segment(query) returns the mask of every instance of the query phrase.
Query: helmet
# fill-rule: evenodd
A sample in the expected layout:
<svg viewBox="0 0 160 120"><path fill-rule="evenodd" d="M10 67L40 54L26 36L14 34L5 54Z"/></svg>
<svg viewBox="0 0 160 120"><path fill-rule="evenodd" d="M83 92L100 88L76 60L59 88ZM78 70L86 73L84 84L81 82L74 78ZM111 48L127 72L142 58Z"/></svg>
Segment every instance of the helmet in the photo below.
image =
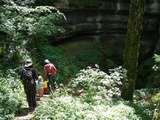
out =
<svg viewBox="0 0 160 120"><path fill-rule="evenodd" d="M50 63L51 62L47 59L46 58L44 62L46 63Z"/></svg>
<svg viewBox="0 0 160 120"><path fill-rule="evenodd" d="M29 67L32 66L32 60L31 59L27 59L25 62L25 67Z"/></svg>

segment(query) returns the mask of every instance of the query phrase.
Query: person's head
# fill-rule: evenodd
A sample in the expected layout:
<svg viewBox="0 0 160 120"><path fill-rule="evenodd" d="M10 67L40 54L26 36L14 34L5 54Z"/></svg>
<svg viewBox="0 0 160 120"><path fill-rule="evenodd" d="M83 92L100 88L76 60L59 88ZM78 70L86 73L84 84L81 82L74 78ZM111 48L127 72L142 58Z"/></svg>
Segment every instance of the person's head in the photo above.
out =
<svg viewBox="0 0 160 120"><path fill-rule="evenodd" d="M51 62L47 59L45 59L44 62L46 64L50 63Z"/></svg>
<svg viewBox="0 0 160 120"><path fill-rule="evenodd" d="M27 67L31 67L32 65L33 64L31 59L28 59L25 61L25 65L23 66Z"/></svg>
<svg viewBox="0 0 160 120"><path fill-rule="evenodd" d="M38 81L41 82L43 81L43 78L40 74L38 77Z"/></svg>

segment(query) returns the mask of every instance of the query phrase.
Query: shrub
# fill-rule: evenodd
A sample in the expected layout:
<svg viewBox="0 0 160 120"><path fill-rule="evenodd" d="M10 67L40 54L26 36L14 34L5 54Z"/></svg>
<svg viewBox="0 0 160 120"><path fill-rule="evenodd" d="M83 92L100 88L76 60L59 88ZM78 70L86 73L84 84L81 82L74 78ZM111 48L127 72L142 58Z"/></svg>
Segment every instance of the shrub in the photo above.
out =
<svg viewBox="0 0 160 120"><path fill-rule="evenodd" d="M134 93L134 103L132 105L135 109L136 110L136 114L138 114L145 120L151 120L153 117L155 113L156 110L157 112L158 104L158 93L156 93L160 90L158 89L139 89L141 90L136 90Z"/></svg>
<svg viewBox="0 0 160 120"><path fill-rule="evenodd" d="M68 120L117 120L115 119L124 120L137 120L141 119L135 114L135 109L121 103L113 106L113 105L104 100L103 102L95 104L89 104L86 102L81 101L81 99L70 96L60 96L62 97L57 97L53 99L49 99L49 100L44 102L38 107L37 108L35 113L33 114L35 115L33 119L34 120L63 120L61 119Z"/></svg>
<svg viewBox="0 0 160 120"><path fill-rule="evenodd" d="M134 108L130 107L129 106L124 104L124 102L119 99L112 99L116 96L119 97L120 90L118 89L121 84L120 80L124 77L122 67L119 67L115 69L110 70L110 74L109 75L99 70L98 66L94 68L89 67L86 69L81 70L77 75L77 77L73 79L70 85L71 88L65 88L63 85L56 89L56 91L52 94L51 99L49 99L42 103L40 105L36 110L34 114L35 115L33 119L36 120L58 120L62 119L67 120L113 120L117 119L122 120L139 120L140 118L135 113L135 112ZM69 93L75 90L77 91L75 93L79 94L79 96L70 96Z"/></svg>
<svg viewBox="0 0 160 120"><path fill-rule="evenodd" d="M9 63L8 67L11 68L11 66L16 67L17 63L18 63L22 62L21 57L23 59L27 54L27 58L29 54L33 49L37 48L37 43L44 42L46 42L47 37L58 35L64 32L63 28L60 24L66 20L65 16L59 11L54 7L48 6L36 6L34 7L29 4L34 4L35 0L4 0L2 1L3 5L0 5L0 12L1 10L0 19L0 24L1 32L6 35L2 40L3 45L2 47L2 51L1 53L4 58L3 63L6 66L7 63Z"/></svg>
<svg viewBox="0 0 160 120"><path fill-rule="evenodd" d="M91 96L97 95L95 96L100 96L104 98L109 99L119 97L121 93L120 88L122 84L121 80L123 79L125 74L123 69L121 68L123 67L118 67L114 69L111 69L109 74L106 73L102 71L101 72L99 68L96 64L97 67L93 68L89 67L86 69L81 70L77 75L76 78L73 79L70 85L73 90L72 90L76 95L81 89L81 91L85 91L83 92L88 94L85 95L94 94Z"/></svg>
<svg viewBox="0 0 160 120"><path fill-rule="evenodd" d="M153 96L152 97L151 99L153 103L158 103L156 104L160 103L160 92L158 93Z"/></svg>
<svg viewBox="0 0 160 120"><path fill-rule="evenodd" d="M65 51L62 47L58 46L57 47L49 45L39 45L39 49L35 52L32 54L38 53L39 56L36 56L37 62L35 63L39 63L39 67L41 64L42 67L43 63L44 59L46 59L46 58L50 60L55 65L58 70L58 73L56 77L56 82L57 84L64 83L64 84L68 83L72 76L75 76L75 74L78 70L76 69L78 69L76 65L74 64L73 63L67 56L66 58ZM43 70L43 68L41 67L40 71L41 70ZM44 71L41 71L42 72Z"/></svg>
<svg viewBox="0 0 160 120"><path fill-rule="evenodd" d="M152 87L159 87L160 83L159 81L160 77L160 55L156 54L155 53L153 57L154 61L154 64L152 68L154 71L151 72L153 72L151 77L150 84L154 86Z"/></svg>
<svg viewBox="0 0 160 120"><path fill-rule="evenodd" d="M40 120L44 119L49 120L49 119L56 120L60 120L64 119L67 120L71 119L73 120L77 118L78 119L82 119L84 118L83 113L85 107L87 110L87 104L83 105L78 99L74 99L73 97L69 96L62 96L57 98L56 98L52 100L51 99L46 102L42 103L43 104L39 106L36 110L34 119L36 120Z"/></svg>
<svg viewBox="0 0 160 120"><path fill-rule="evenodd" d="M108 109L108 110L105 114L107 120L141 120L141 118L136 115L135 112L134 108L128 106L124 104L121 104L113 106L112 107Z"/></svg>
<svg viewBox="0 0 160 120"><path fill-rule="evenodd" d="M17 111L19 111L20 108L23 102L22 103L24 96L23 92L24 93L22 89L22 85L18 79L17 79L15 72L10 70L11 71L7 71L8 74L6 76L2 76L1 74L0 81L0 119L4 120L8 120L13 119L14 115Z"/></svg>
<svg viewBox="0 0 160 120"><path fill-rule="evenodd" d="M159 120L160 118L160 92L158 93L151 97L153 98L151 98L152 102L156 105L156 107L154 111L153 117L155 120Z"/></svg>

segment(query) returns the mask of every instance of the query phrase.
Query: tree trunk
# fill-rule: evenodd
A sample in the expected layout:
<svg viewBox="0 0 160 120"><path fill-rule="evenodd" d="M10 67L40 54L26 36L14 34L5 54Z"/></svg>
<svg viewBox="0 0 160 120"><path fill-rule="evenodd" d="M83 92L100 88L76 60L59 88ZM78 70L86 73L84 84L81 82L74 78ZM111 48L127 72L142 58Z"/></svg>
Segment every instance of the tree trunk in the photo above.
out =
<svg viewBox="0 0 160 120"><path fill-rule="evenodd" d="M133 94L135 87L135 82L137 78L137 73L138 61L139 53L140 41L142 33L143 27L144 7L144 0L130 0L130 6L128 22L128 28L125 41L124 56L124 68L127 69L127 80L124 80L122 91L122 98L126 100L132 100L133 98Z"/></svg>

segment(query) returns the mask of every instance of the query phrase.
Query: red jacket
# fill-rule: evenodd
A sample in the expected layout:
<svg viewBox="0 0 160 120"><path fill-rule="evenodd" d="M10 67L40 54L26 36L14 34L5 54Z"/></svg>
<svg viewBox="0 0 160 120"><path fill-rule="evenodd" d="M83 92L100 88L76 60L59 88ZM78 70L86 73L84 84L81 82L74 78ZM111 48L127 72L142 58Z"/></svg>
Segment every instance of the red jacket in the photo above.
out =
<svg viewBox="0 0 160 120"><path fill-rule="evenodd" d="M51 63L47 63L49 64L45 64L44 66L45 80L49 79L48 78L48 75L53 75L54 77L57 73L57 70L55 66Z"/></svg>

